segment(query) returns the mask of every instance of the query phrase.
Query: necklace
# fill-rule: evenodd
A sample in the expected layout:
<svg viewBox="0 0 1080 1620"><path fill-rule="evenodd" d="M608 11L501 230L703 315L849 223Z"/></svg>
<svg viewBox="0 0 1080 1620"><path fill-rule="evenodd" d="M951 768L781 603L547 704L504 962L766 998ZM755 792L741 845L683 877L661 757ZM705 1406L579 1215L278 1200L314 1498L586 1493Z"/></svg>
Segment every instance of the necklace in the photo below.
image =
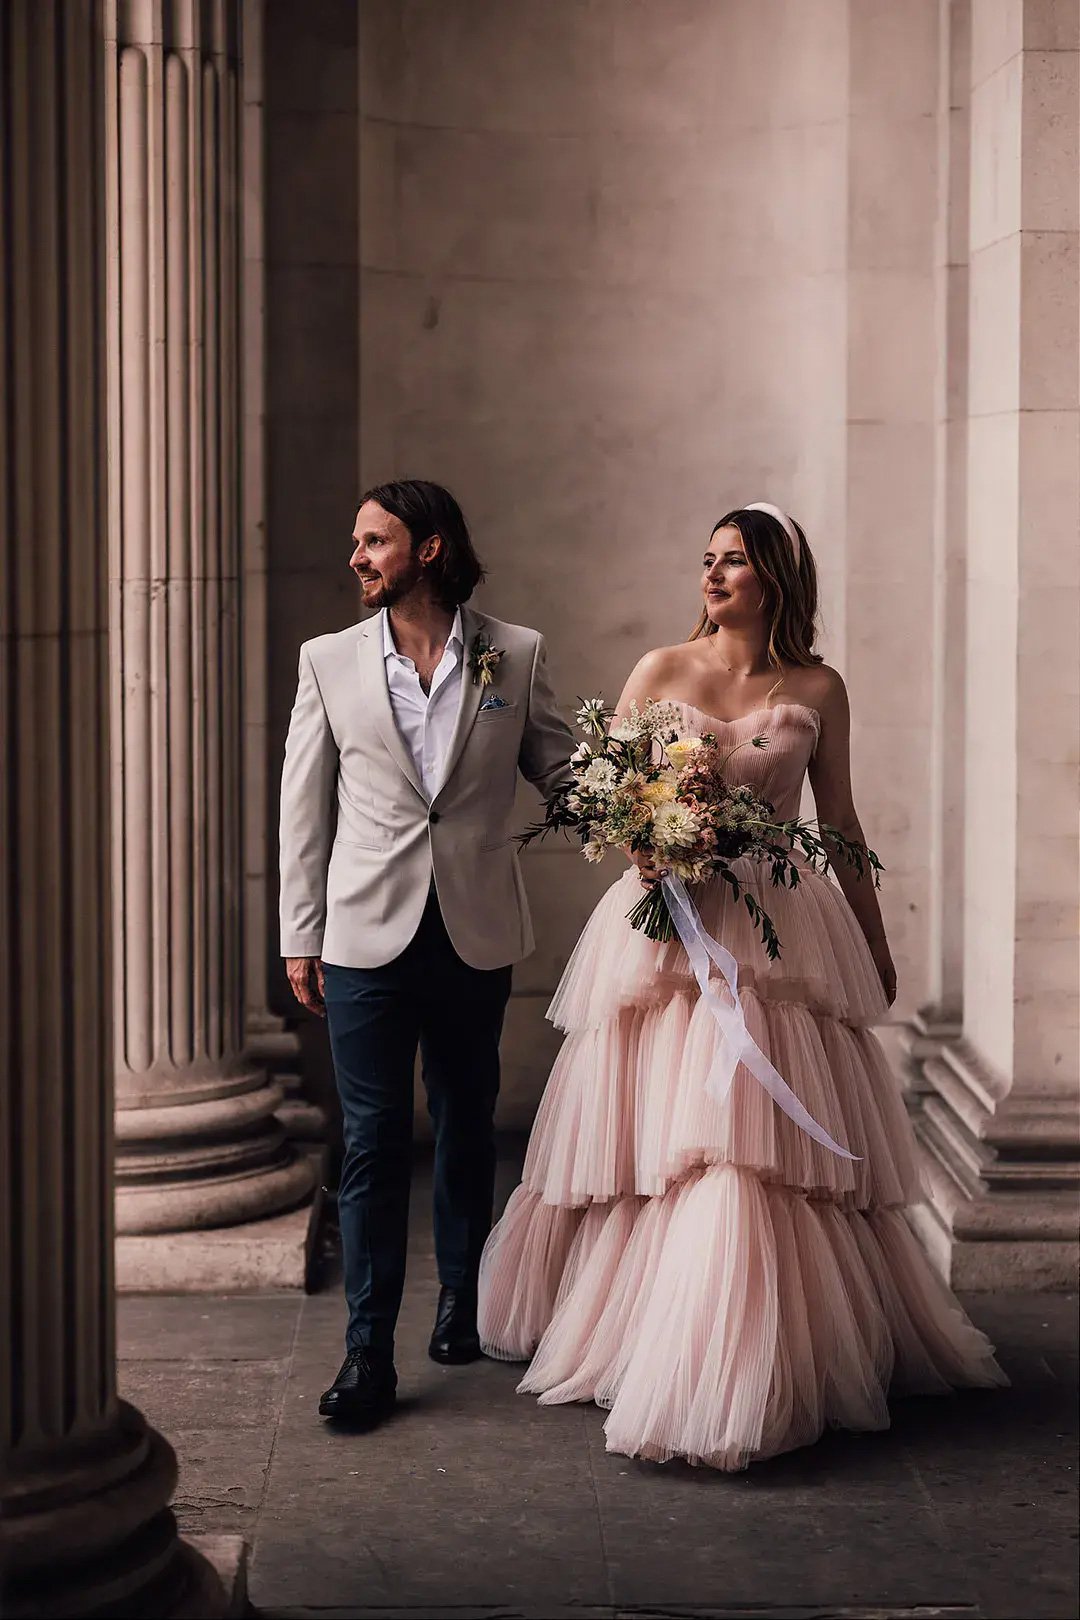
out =
<svg viewBox="0 0 1080 1620"><path fill-rule="evenodd" d="M716 647L716 656L723 666L728 672L739 676L744 679L749 678L754 674L754 670L744 671L739 671L729 664L719 652L718 647L718 637L714 635L711 639Z"/></svg>

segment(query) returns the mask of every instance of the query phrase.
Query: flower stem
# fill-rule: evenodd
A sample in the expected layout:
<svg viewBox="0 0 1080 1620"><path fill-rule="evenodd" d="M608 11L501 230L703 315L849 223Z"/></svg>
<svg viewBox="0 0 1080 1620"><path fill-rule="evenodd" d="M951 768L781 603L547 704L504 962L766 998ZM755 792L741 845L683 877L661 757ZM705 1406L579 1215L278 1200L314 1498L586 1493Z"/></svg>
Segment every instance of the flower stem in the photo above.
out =
<svg viewBox="0 0 1080 1620"><path fill-rule="evenodd" d="M662 887L657 883L646 892L627 915L633 927L654 941L667 943L677 936Z"/></svg>

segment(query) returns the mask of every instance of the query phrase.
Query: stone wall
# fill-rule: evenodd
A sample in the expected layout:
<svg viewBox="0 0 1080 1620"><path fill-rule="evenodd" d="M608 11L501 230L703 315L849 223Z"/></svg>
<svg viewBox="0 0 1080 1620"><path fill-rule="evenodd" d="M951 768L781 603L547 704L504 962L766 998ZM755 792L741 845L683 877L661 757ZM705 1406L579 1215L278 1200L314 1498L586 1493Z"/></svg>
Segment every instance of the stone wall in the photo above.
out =
<svg viewBox="0 0 1080 1620"><path fill-rule="evenodd" d="M359 334L358 249L357 5L351 0L271 0L263 5L265 300L265 569L265 716L268 783L266 840L269 1007L290 1018L297 1011L281 969L277 933L277 828L278 786L301 641L344 626L358 617L352 578L346 568L358 483ZM299 1024L308 1094L336 1111L325 1031L306 1018Z"/></svg>
<svg viewBox="0 0 1080 1620"><path fill-rule="evenodd" d="M896 10L824 0L724 6L712 0L551 0L543 5L454 0L437 5L361 5L361 469L364 481L397 474L436 477L460 495L491 573L483 605L544 629L559 694L616 693L642 650L684 636L695 618L698 557L713 520L734 503L771 497L803 520L822 569L824 650L849 676L855 710L854 769L864 825L891 870L884 899L908 1008L926 996L933 407L933 262L936 5L922 0ZM506 1044L505 1121L527 1124L553 1049L542 1011L576 933L613 867L590 873L572 852L545 847L526 858L540 948L519 971Z"/></svg>
<svg viewBox="0 0 1080 1620"><path fill-rule="evenodd" d="M302 639L352 623L357 615L347 564L358 483L358 383L357 210L359 159L357 127L357 7L349 0L305 0L305 4L271 3L264 8L266 292L266 480L268 571L269 747L272 774L279 772ZM270 807L276 849L276 791ZM276 880L270 919L276 936Z"/></svg>

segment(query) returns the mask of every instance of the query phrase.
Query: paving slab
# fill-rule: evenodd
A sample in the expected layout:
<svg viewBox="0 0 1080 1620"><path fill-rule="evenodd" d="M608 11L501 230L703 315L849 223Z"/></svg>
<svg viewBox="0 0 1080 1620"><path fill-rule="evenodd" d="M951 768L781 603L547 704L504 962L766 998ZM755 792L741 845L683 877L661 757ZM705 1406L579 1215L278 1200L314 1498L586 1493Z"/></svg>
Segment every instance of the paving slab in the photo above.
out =
<svg viewBox="0 0 1080 1620"><path fill-rule="evenodd" d="M292 1352L303 1296L295 1293L255 1295L131 1295L117 1298L117 1350L121 1360L178 1360L189 1356L199 1359L285 1360Z"/></svg>
<svg viewBox="0 0 1080 1620"><path fill-rule="evenodd" d="M711 1613L726 1604L735 1612L772 1612L795 1598L831 1615L844 1602L864 1603L889 1612L925 1599L937 1605L971 1605L970 1581L955 1570L937 1518L899 1448L887 1436L826 1436L820 1444L732 1475L672 1462L661 1467L605 1453L601 1427L590 1427L601 1515L616 1601L625 1607L660 1609L701 1604Z"/></svg>
<svg viewBox="0 0 1080 1620"><path fill-rule="evenodd" d="M605 1563L582 1411L574 1408L546 1414L515 1395L519 1369L484 1361L462 1368L439 1368L424 1355L435 1282L417 1266L400 1332L398 1415L368 1436L337 1429L316 1416L318 1397L340 1357L341 1312L313 1299L305 1313L285 1403L251 1573L252 1599L259 1607L301 1605L313 1608L384 1605L426 1614L449 1600L461 1615L493 1601L512 1614L528 1603L548 1614L553 1603L581 1607L607 1599Z"/></svg>
<svg viewBox="0 0 1080 1620"><path fill-rule="evenodd" d="M250 1544L254 1544L256 1520L262 1502L277 1426L271 1421L257 1430L245 1430L241 1437L235 1428L217 1429L187 1429L171 1432L169 1437L181 1462L181 1475L172 1506L183 1534L211 1527L214 1533L239 1534Z"/></svg>
<svg viewBox="0 0 1080 1620"><path fill-rule="evenodd" d="M274 1426L289 1372L289 1360L257 1361L206 1360L191 1358L177 1361L120 1362L119 1370L120 1393L142 1411L166 1436L193 1428L243 1432Z"/></svg>

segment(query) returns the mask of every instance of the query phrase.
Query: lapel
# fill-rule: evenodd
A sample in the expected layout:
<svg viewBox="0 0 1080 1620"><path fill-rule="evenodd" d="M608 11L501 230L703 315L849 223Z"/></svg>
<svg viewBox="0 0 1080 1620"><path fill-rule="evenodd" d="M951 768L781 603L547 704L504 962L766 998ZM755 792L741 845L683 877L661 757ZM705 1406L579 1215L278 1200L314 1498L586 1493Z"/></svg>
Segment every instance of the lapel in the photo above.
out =
<svg viewBox="0 0 1080 1620"><path fill-rule="evenodd" d="M361 695L374 722L381 740L411 786L427 803L427 799L409 753L395 722L387 683L383 644L383 613L379 612L364 623L357 648L361 679Z"/></svg>
<svg viewBox="0 0 1080 1620"><path fill-rule="evenodd" d="M463 641L461 683L458 712L438 786L433 797L433 802L445 788L460 759L480 708L484 690L479 681L474 680L469 668L473 642L478 633L485 629L487 621L481 613L463 605L462 612Z"/></svg>

